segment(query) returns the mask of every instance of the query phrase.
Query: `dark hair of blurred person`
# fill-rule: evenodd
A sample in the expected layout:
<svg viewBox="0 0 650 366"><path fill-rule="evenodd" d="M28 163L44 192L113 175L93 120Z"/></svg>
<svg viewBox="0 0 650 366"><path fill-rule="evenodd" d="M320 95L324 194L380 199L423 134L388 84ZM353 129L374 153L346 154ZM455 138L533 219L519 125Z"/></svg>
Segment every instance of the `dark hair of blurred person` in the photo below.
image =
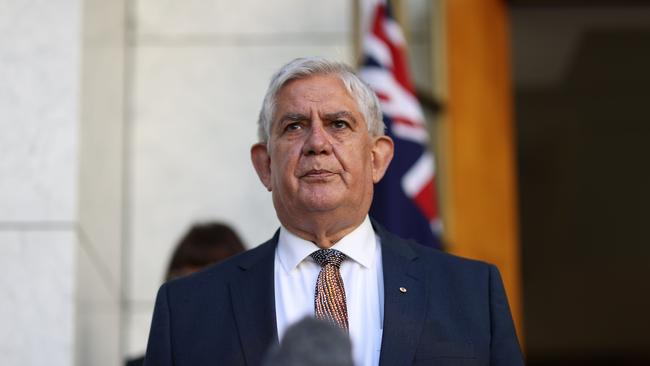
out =
<svg viewBox="0 0 650 366"><path fill-rule="evenodd" d="M351 338L340 328L327 321L306 317L289 327L279 345L272 348L265 359L264 366L353 366Z"/></svg>
<svg viewBox="0 0 650 366"><path fill-rule="evenodd" d="M214 222L202 223L193 225L183 237L177 246L171 258L166 276L166 281L193 273L205 267L219 262L245 250L244 246L240 238L232 228L225 224Z"/></svg>
<svg viewBox="0 0 650 366"><path fill-rule="evenodd" d="M175 249L170 260L166 274L165 281L167 281L194 273L208 266L222 261L234 255L246 251L243 243L235 231L229 226L225 224L217 222L207 222L193 225L180 240ZM127 361L126 366L142 366L144 359L144 355Z"/></svg>

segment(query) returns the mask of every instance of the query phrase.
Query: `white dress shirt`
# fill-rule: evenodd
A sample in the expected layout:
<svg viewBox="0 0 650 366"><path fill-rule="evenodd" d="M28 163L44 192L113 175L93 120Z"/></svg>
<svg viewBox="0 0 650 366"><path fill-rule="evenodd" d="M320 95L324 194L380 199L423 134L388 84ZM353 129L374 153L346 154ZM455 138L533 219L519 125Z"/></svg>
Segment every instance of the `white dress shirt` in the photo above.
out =
<svg viewBox="0 0 650 366"><path fill-rule="evenodd" d="M379 362L379 355L382 337L384 297L380 239L375 233L367 216L362 224L331 247L340 251L348 257L342 264L340 270L345 290L349 324L349 333L352 340L353 356L356 366L377 366ZM316 281L321 268L309 255L320 248L313 243L300 238L281 226L275 257L274 268L275 304L278 335L280 340L289 326L307 316L314 317L314 302Z"/></svg>

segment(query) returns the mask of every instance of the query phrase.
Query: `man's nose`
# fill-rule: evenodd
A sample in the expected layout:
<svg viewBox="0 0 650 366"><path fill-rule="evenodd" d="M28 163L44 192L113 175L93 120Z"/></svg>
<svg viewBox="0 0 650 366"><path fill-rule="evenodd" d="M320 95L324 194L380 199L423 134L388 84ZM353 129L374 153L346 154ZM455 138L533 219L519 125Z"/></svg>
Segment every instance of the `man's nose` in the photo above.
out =
<svg viewBox="0 0 650 366"><path fill-rule="evenodd" d="M303 148L303 153L306 155L311 155L328 154L332 152L332 147L330 137L327 132L324 128L323 124L319 121L312 123L312 124L309 130L309 134Z"/></svg>

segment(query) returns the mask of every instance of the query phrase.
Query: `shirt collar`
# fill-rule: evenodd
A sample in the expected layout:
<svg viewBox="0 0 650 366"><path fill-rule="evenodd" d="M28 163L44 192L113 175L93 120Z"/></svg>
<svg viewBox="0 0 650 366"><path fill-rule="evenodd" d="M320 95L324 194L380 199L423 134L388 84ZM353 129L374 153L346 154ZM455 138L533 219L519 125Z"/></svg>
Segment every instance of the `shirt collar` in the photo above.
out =
<svg viewBox="0 0 650 366"><path fill-rule="evenodd" d="M363 222L356 228L337 242L331 249L339 250L351 259L365 267L369 267L375 262L377 244L374 231L371 224L368 215ZM320 248L314 243L303 239L290 232L285 227L281 226L278 242L277 253L279 260L287 273L295 268L306 258L313 252Z"/></svg>

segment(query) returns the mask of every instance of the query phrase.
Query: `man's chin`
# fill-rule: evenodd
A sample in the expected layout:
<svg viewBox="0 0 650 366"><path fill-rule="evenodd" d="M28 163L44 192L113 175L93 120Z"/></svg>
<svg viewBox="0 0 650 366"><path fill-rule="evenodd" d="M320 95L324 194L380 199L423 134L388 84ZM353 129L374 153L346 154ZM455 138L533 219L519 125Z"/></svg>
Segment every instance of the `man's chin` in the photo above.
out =
<svg viewBox="0 0 650 366"><path fill-rule="evenodd" d="M311 213L319 213L336 212L341 205L341 201L340 197L334 197L331 195L317 195L313 196L305 197L301 200L301 204L306 214Z"/></svg>
<svg viewBox="0 0 650 366"><path fill-rule="evenodd" d="M305 208L305 213L322 213L335 212L339 205L335 204L331 202L323 202L319 201L317 202L306 202L303 207Z"/></svg>

